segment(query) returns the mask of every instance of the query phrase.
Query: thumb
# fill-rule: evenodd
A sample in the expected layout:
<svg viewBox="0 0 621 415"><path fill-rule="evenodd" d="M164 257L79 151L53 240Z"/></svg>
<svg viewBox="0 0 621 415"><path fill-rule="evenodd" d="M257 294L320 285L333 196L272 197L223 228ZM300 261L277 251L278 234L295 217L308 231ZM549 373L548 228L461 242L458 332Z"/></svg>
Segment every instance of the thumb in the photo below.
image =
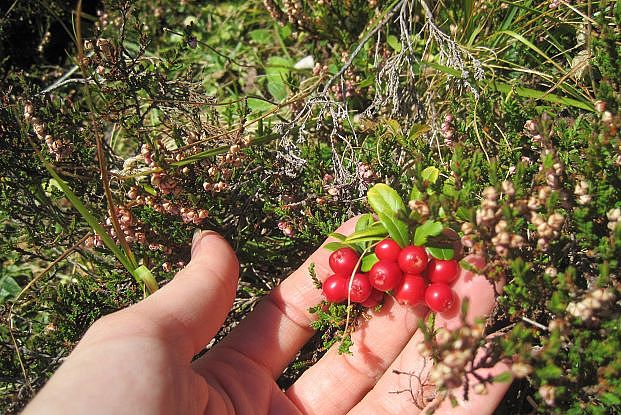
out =
<svg viewBox="0 0 621 415"><path fill-rule="evenodd" d="M145 316L167 334L166 338L176 341L184 358L188 360L208 344L222 324L234 301L239 275L239 263L233 250L222 236L212 231L197 231L193 237L191 262L175 276L172 281L152 295L128 310Z"/></svg>

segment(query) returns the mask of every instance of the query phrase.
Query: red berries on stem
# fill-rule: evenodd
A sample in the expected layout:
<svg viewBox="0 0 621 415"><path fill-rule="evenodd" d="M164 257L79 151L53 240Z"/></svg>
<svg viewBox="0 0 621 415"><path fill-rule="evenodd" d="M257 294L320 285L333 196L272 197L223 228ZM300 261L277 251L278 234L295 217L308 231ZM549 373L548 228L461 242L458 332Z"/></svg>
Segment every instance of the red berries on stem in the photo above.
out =
<svg viewBox="0 0 621 415"><path fill-rule="evenodd" d="M443 283L448 284L452 283L458 276L459 270L459 266L456 260L449 260L433 259L429 264L427 272L427 275L431 282L439 282Z"/></svg>
<svg viewBox="0 0 621 415"><path fill-rule="evenodd" d="M398 262L400 267L404 272L414 274L421 274L427 266L428 262L428 256L424 247L420 246L414 246L410 245L402 249L398 256Z"/></svg>
<svg viewBox="0 0 621 415"><path fill-rule="evenodd" d="M369 273L369 281L373 287L380 291L389 291L396 287L401 281L403 274L396 262L392 262L388 260L379 260L371 269Z"/></svg>
<svg viewBox="0 0 621 415"><path fill-rule="evenodd" d="M398 243L391 239L384 239L378 243L375 247L374 252L379 259L388 261L397 262L401 249Z"/></svg>
<svg viewBox="0 0 621 415"><path fill-rule="evenodd" d="M334 274L323 283L322 288L327 301L334 303L345 302L348 298L351 302L360 304L364 307L371 308L381 304L385 292L391 292L397 302L403 305L413 306L424 303L434 312L445 312L452 308L458 298L450 286L459 276L460 268L456 259L446 260L434 258L430 261L425 247L410 245L402 248L394 240L387 238L376 244L374 252L378 260L367 273L361 273L358 267L360 256L354 249L347 247L340 248L330 255L329 264Z"/></svg>
<svg viewBox="0 0 621 415"><path fill-rule="evenodd" d="M359 254L355 250L351 248L340 248L332 253L329 258L329 265L336 275L337 274L348 277L351 275L356 267L359 258Z"/></svg>
<svg viewBox="0 0 621 415"><path fill-rule="evenodd" d="M402 305L416 305L423 302L425 298L425 293L427 285L423 277L419 275L407 274L403 279L402 283L395 289L394 294L395 299Z"/></svg>
<svg viewBox="0 0 621 415"><path fill-rule="evenodd" d="M339 303L347 299L348 280L341 276L336 274L333 274L324 281L322 285L322 288L324 295L329 302L334 303Z"/></svg>
<svg viewBox="0 0 621 415"><path fill-rule="evenodd" d="M455 301L455 295L452 289L447 284L441 283L432 283L427 288L425 292L425 302L432 311L439 312L444 312L450 309L453 305Z"/></svg>

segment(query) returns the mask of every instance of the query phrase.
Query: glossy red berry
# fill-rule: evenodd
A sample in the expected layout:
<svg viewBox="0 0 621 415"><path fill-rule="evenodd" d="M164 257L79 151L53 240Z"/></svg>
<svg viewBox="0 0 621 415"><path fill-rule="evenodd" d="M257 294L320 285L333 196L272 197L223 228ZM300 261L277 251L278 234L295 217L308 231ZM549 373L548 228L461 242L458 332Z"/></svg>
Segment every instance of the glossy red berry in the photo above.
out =
<svg viewBox="0 0 621 415"><path fill-rule="evenodd" d="M366 274L359 273L354 276L352 281L351 286L350 296L351 302L362 303L366 301L371 295L372 291L372 287L370 283ZM349 279L346 279L346 282L349 289Z"/></svg>
<svg viewBox="0 0 621 415"><path fill-rule="evenodd" d="M333 272L340 275L348 277L352 274L356 266L359 256L357 252L351 248L344 247L337 250L332 253L329 258L329 265Z"/></svg>
<svg viewBox="0 0 621 415"><path fill-rule="evenodd" d="M361 303L362 306L369 308L373 308L380 304L383 301L384 297L384 293L375 289L373 289L371 294L367 300Z"/></svg>
<svg viewBox="0 0 621 415"><path fill-rule="evenodd" d="M347 279L339 275L335 274L325 280L322 285L322 290L324 295L329 302L334 303L339 303L347 299Z"/></svg>
<svg viewBox="0 0 621 415"><path fill-rule="evenodd" d="M443 312L449 310L453 305L456 299L455 294L451 288L447 284L441 283L432 283L427 288L425 292L425 302L430 309L435 312Z"/></svg>
<svg viewBox="0 0 621 415"><path fill-rule="evenodd" d="M457 279L459 272L459 266L457 260L450 260L432 259L428 266L427 276L431 282L439 282L449 284L453 282Z"/></svg>
<svg viewBox="0 0 621 415"><path fill-rule="evenodd" d="M400 251L401 253L401 248L399 244L393 240L388 238L381 241L375 246L374 251L378 259L388 261L397 262Z"/></svg>
<svg viewBox="0 0 621 415"><path fill-rule="evenodd" d="M427 266L428 261L428 257L424 247L420 246L414 246L410 245L402 249L398 257L398 263L403 272L414 274L421 274Z"/></svg>
<svg viewBox="0 0 621 415"><path fill-rule="evenodd" d="M394 291L394 296L398 303L404 305L415 305L424 302L426 287L426 282L422 276L413 274L406 274L402 281Z"/></svg>
<svg viewBox="0 0 621 415"><path fill-rule="evenodd" d="M397 263L386 260L381 260L373 266L369 272L369 282L375 289L386 292L393 289L399 284L402 278L403 274Z"/></svg>

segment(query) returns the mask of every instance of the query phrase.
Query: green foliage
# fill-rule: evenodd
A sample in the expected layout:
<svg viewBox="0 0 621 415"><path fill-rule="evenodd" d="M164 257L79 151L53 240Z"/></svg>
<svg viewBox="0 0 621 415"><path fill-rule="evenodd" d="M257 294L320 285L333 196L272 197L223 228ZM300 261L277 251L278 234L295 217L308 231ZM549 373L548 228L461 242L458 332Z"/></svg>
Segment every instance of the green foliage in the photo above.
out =
<svg viewBox="0 0 621 415"><path fill-rule="evenodd" d="M301 262L344 220L356 213L374 211L360 219L353 234L340 236L325 248L352 247L360 252L371 252L373 244L389 235L402 244L426 244L435 258L461 257L456 240L487 257L487 266L478 270L462 261L461 266L505 283L496 312L488 321L489 332L499 330L497 359L508 357L534 368L502 402L505 413L607 414L621 411L619 289L621 228L614 209L621 208L621 141L619 137L621 6L616 2L536 2L443 2L429 17L419 1L396 12L402 2L335 1L321 2L300 1L301 11L281 1L167 2L106 0L103 15L87 9L82 21L86 57L80 62L74 43L73 2L46 0L42 2L7 2L0 21L0 248L0 308L4 318L12 305L16 351L5 325L0 329L2 390L2 413L16 413L30 397L25 384L39 388L95 319L141 299L141 288L107 248L82 244L43 275L44 269L91 232L95 222L110 232L109 213L97 158L96 133L103 140L113 203L131 217L127 243L137 261L163 283L189 260L191 235L196 228L216 229L232 243L242 262L241 286L229 325L241 318L258 298ZM327 330L319 345L311 342L287 375L289 385L319 353L338 341L343 353L351 348L349 333L342 333L347 312L346 305L314 308L317 329ZM601 287L617 298L586 318L578 318L570 311ZM564 222L542 245L533 212L547 220L556 212ZM485 192L490 185L497 192L492 218L484 218ZM537 391L545 384L556 391L552 405ZM317 67L295 69L296 62L311 55ZM71 207L73 195L84 205L82 214ZM523 239L504 245L501 232ZM14 299L34 278L38 278L17 303ZM534 211L529 206L541 191L544 197ZM369 254L362 260L365 270L376 260ZM18 350L27 367L25 380L17 356ZM199 222L190 219L200 211L209 214ZM447 37L433 36L431 23ZM360 310L349 309L353 322ZM45 161L33 156L35 146ZM46 164L59 176L53 180ZM33 116L23 115L31 104Z"/></svg>

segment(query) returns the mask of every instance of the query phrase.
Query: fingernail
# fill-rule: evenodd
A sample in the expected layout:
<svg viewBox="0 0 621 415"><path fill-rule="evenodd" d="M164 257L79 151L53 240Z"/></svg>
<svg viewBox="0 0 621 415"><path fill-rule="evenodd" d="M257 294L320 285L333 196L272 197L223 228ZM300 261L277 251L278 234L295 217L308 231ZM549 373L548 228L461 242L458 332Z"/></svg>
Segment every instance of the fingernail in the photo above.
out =
<svg viewBox="0 0 621 415"><path fill-rule="evenodd" d="M206 236L210 234L217 234L217 233L213 231L207 230L196 229L193 235L191 249L191 258L193 258L195 254L198 250L198 248L205 237Z"/></svg>
<svg viewBox="0 0 621 415"><path fill-rule="evenodd" d="M193 258L198 245L199 245L201 240L203 236L203 231L200 229L196 229L193 235L191 247L191 258Z"/></svg>

